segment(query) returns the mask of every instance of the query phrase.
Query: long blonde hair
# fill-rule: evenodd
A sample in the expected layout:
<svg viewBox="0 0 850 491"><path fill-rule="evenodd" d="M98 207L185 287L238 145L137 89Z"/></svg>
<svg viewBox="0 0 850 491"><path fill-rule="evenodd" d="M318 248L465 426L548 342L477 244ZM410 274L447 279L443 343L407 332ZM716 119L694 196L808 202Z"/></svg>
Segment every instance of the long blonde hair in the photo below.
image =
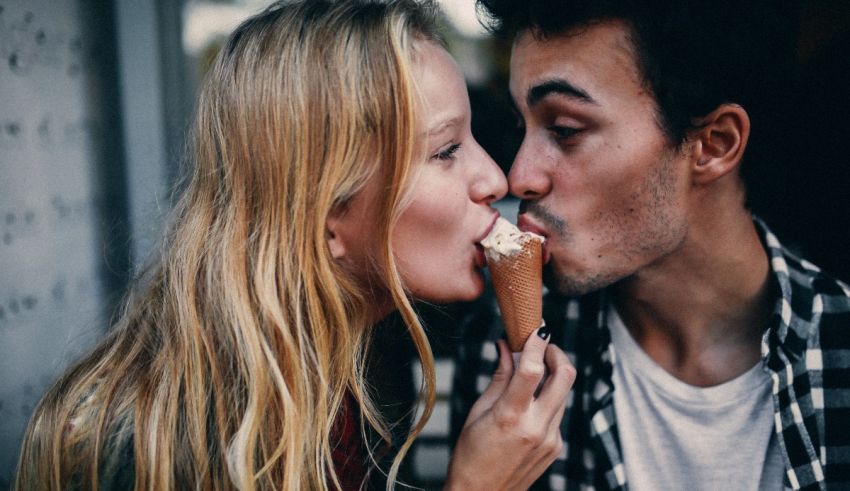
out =
<svg viewBox="0 0 850 491"><path fill-rule="evenodd" d="M406 294L394 261L390 232L403 207L412 164L418 153L415 139L417 94L411 73L416 40L436 40L433 4L406 0L383 2L309 0L277 3L238 26L220 52L200 94L190 153L194 165L190 181L175 210L162 253L132 289L124 310L106 339L47 391L28 427L18 469L16 489L94 488L105 481L109 462L132 450L136 489L326 489L340 486L332 463L333 433L348 393L357 401L364 422L389 441L388 424L374 407L364 381L364 362L369 341L369 291L334 262L327 249L326 221L330 213L343 207L371 179L379 179L381 192L375 209L381 245L376 266L395 305L407 325L423 365L425 409L389 469L388 488L395 482L400 461L431 412L434 399L433 358L424 332Z"/></svg>

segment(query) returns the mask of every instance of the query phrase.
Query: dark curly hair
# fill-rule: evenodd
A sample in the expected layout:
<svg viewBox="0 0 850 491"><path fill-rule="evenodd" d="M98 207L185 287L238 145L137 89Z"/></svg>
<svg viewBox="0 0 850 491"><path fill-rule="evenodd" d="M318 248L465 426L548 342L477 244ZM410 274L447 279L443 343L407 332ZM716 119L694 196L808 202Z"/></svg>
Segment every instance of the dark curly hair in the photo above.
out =
<svg viewBox="0 0 850 491"><path fill-rule="evenodd" d="M657 106L659 124L673 145L680 145L702 117L724 103L738 104L746 109L754 124L747 153L748 164L741 173L755 172L751 162L757 147L770 141L768 128L778 126L777 101L782 99L783 82L787 84L792 40L787 3L780 0L718 0L708 1L686 0L477 0L485 24L497 35L511 37L522 31L530 31L539 38L572 32L595 23L615 20L623 22L628 27L635 60L645 86L654 96Z"/></svg>

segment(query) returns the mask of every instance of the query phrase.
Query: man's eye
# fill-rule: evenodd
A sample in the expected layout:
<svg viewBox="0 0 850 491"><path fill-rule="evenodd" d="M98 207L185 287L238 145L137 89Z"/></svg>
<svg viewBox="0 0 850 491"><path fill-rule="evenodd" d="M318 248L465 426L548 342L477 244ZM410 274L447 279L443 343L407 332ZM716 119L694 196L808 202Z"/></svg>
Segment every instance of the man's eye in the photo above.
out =
<svg viewBox="0 0 850 491"><path fill-rule="evenodd" d="M565 139L577 134L580 130L575 128L563 126L552 125L546 129L557 139Z"/></svg>
<svg viewBox="0 0 850 491"><path fill-rule="evenodd" d="M449 160L453 158L456 152L460 149L461 145L459 144L453 144L448 147L440 151L432 156L432 158L440 160Z"/></svg>

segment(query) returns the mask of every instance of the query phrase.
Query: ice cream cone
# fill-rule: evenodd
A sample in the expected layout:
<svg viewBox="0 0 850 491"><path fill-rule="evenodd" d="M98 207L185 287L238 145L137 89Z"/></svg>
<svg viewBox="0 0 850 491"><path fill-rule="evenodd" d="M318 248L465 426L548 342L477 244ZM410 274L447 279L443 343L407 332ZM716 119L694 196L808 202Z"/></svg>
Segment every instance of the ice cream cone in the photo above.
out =
<svg viewBox="0 0 850 491"><path fill-rule="evenodd" d="M514 352L520 352L531 333L541 325L542 319L542 272L543 260L542 241L532 237L524 237L521 250L509 255L488 258L488 265L506 332L510 349Z"/></svg>

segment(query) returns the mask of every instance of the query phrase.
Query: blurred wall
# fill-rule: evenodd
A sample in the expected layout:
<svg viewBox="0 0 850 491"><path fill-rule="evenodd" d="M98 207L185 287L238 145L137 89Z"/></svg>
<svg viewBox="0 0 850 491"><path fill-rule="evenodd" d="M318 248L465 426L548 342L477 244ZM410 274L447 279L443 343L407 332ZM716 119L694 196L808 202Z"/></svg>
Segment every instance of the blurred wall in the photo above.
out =
<svg viewBox="0 0 850 491"><path fill-rule="evenodd" d="M104 333L104 319L113 298L123 289L128 268L126 231L118 220L125 211L120 116L118 106L110 9L92 2L34 0L26 2L0 2L0 237L0 441L0 488L8 487L24 427L41 394L65 365Z"/></svg>
<svg viewBox="0 0 850 491"><path fill-rule="evenodd" d="M186 129L190 88L185 78L180 37L182 0L0 0L0 489L7 488L15 464L24 427L43 391L69 363L101 338L132 274L155 249L169 207Z"/></svg>

